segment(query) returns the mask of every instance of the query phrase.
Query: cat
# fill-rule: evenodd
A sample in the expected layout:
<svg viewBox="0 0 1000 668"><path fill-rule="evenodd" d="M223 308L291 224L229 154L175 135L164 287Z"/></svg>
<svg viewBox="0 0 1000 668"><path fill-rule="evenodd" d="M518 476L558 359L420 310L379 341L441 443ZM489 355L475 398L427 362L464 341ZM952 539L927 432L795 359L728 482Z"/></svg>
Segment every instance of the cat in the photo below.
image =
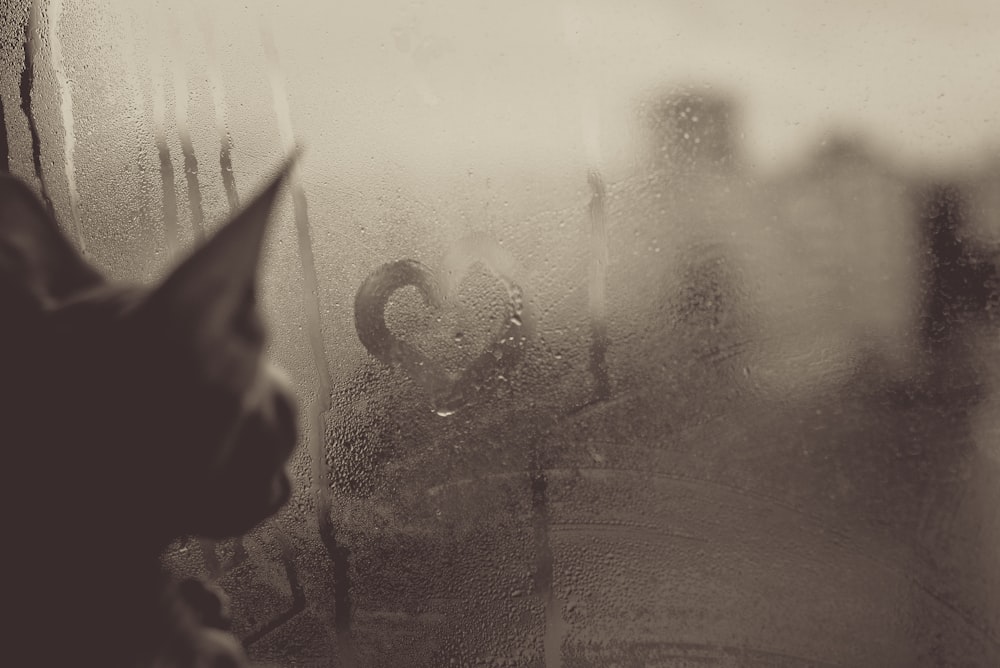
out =
<svg viewBox="0 0 1000 668"><path fill-rule="evenodd" d="M256 306L257 268L275 199L295 160L294 154L250 203L153 287L110 282L80 255L30 188L14 176L0 175L0 436L2 440L5 540L2 596L4 640L0 655L7 666L241 667L247 661L238 640L221 629L220 602L207 587L173 583L161 568L161 553L175 538L189 535L218 538L241 535L283 507L292 490L285 468L297 441L297 406L288 378L264 359L265 330Z"/></svg>

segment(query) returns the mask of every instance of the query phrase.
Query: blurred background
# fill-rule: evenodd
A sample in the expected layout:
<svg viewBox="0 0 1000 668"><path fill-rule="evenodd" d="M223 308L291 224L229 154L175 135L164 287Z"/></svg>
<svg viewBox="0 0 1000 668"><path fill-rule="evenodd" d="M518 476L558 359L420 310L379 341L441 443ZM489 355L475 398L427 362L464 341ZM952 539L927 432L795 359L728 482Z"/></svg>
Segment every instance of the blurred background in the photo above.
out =
<svg viewBox="0 0 1000 668"><path fill-rule="evenodd" d="M990 2L655 1L238 2L21 0L7 4L0 33L0 165L26 179L50 202L66 232L93 263L117 280L152 282L239 206L297 143L307 148L280 208L267 254L262 300L272 336L268 354L293 374L302 404L302 438L292 464L297 491L284 511L241 540L180 540L165 557L172 570L216 579L232 597L237 631L260 666L760 666L1000 666L1000 451L997 258L1000 247L1000 6Z"/></svg>

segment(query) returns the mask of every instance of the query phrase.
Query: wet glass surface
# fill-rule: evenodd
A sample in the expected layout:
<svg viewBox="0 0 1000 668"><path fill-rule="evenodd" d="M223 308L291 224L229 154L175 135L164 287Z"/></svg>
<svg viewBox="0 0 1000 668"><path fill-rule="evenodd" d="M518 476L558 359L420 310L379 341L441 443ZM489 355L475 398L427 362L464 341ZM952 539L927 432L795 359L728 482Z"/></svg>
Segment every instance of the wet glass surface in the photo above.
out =
<svg viewBox="0 0 1000 668"><path fill-rule="evenodd" d="M1000 11L989 2L879 4L608 2L271 3L267 2L16 2L0 30L0 165L24 177L50 202L66 231L93 263L117 280L150 281L219 224L298 142L305 146L266 253L262 299L272 336L269 355L291 373L303 404L301 441L290 465L297 490L286 509L241 540L180 540L166 556L171 569L214 577L232 595L236 630L259 665L416 666L1000 666L1000 454L997 248L1000 238L998 97Z"/></svg>

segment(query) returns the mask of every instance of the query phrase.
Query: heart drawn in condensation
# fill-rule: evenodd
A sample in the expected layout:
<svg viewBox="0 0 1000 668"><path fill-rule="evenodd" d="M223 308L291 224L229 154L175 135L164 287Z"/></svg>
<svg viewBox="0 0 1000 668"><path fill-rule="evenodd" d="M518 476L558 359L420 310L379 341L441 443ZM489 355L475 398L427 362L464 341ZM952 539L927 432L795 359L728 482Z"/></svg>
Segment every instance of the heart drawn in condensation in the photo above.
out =
<svg viewBox="0 0 1000 668"><path fill-rule="evenodd" d="M491 381L507 375L522 359L532 328L526 314L523 291L513 280L515 264L509 253L491 240L476 237L463 240L454 246L445 257L440 271L435 273L416 260L401 260L381 265L363 282L355 298L356 329L360 340L372 355L389 366L399 365L430 394L436 413L448 416L466 405ZM494 340L462 371L452 372L408 342L397 337L386 325L385 312L388 301L395 291L408 286L416 288L429 308L439 311L454 305L463 278L475 264L482 264L507 290L504 325Z"/></svg>

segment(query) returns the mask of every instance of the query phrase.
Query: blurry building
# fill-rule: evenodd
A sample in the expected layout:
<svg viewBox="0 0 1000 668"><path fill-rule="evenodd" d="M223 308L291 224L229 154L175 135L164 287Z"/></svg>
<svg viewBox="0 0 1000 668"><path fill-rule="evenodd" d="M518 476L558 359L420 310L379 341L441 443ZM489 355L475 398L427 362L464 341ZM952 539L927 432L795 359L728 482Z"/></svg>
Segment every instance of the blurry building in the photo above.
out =
<svg viewBox="0 0 1000 668"><path fill-rule="evenodd" d="M653 167L666 170L679 176L732 171L739 162L739 146L737 129L739 125L738 108L734 98L716 90L692 88L655 96L640 104L641 121L647 134L645 144Z"/></svg>
<svg viewBox="0 0 1000 668"><path fill-rule="evenodd" d="M648 387L660 380L742 365L739 360L750 331L747 285L743 275L742 236L754 217L754 197L741 156L739 110L734 97L712 89L691 87L657 93L639 102L637 113L638 136L642 141L637 150L636 174L610 189L609 212L611 249L609 274L610 324L613 351L611 365L620 375L618 384L636 382ZM629 345L613 345L628 336Z"/></svg>
<svg viewBox="0 0 1000 668"><path fill-rule="evenodd" d="M957 183L937 182L924 186L918 194L923 249L921 331L925 347L933 354L945 354L949 359L961 352L955 349L971 343L976 339L969 327L983 321L997 306L997 270L995 255L984 242L982 234L973 234L969 217L969 188ZM986 194L979 190L978 195L982 197Z"/></svg>
<svg viewBox="0 0 1000 668"><path fill-rule="evenodd" d="M966 198L965 206L966 218L962 235L989 248L1000 248L1000 157L993 157L977 165L958 179Z"/></svg>
<svg viewBox="0 0 1000 668"><path fill-rule="evenodd" d="M834 134L792 168L769 179L764 188L770 211L761 231L761 241L752 267L760 288L761 307L773 350L770 363L777 377L788 376L787 381L800 383L804 370L812 369L819 380L834 380L850 372L860 359L877 359L892 376L908 375L914 361L919 301L916 223L910 178L861 137L848 134Z"/></svg>
<svg viewBox="0 0 1000 668"><path fill-rule="evenodd" d="M710 354L731 351L746 370L777 389L806 382L840 382L860 367L875 365L887 380L908 378L927 366L926 350L931 338L942 339L954 313L988 312L992 307L989 248L1000 244L1000 161L993 161L959 178L966 201L961 210L931 201L916 166L896 164L864 135L833 131L797 162L780 173L765 174L742 155L740 108L734 97L716 89L690 87L650 96L639 104L637 171L631 178L610 188L611 262L609 282L612 339L631 336L625 374L671 367L671 357L693 352L684 342L699 341Z"/></svg>

